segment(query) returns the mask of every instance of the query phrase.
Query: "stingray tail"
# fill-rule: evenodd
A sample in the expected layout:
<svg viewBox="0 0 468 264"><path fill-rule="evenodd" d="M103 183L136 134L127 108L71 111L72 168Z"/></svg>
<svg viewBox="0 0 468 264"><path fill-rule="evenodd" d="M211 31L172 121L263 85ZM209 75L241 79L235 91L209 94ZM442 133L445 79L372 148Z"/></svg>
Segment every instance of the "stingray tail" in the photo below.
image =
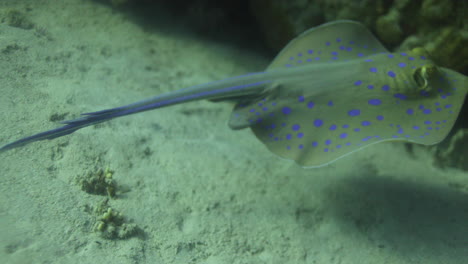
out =
<svg viewBox="0 0 468 264"><path fill-rule="evenodd" d="M171 93L165 94L124 106L113 108L95 112L85 113L80 118L59 122L65 125L60 127L26 137L0 147L0 152L19 147L36 141L45 140L49 140L66 135L70 134L82 128L104 122L114 118L128 115L177 104L196 100L205 99L228 98L238 96L249 96L260 91L256 88L269 81L248 82L252 79L246 78L245 82L240 84L234 79L232 80L235 85L225 87L226 82L228 85L230 80L217 82L199 87L194 87L190 89L184 89ZM252 74L245 76L254 76Z"/></svg>
<svg viewBox="0 0 468 264"><path fill-rule="evenodd" d="M71 120L62 121L63 126L53 129L32 135L7 144L0 148L0 152L1 152L15 148L37 141L45 140L49 140L70 134L82 128L103 122L114 118L120 116L130 114L131 111L126 111L119 108L110 109L97 112L87 113L81 114L84 116L79 118Z"/></svg>

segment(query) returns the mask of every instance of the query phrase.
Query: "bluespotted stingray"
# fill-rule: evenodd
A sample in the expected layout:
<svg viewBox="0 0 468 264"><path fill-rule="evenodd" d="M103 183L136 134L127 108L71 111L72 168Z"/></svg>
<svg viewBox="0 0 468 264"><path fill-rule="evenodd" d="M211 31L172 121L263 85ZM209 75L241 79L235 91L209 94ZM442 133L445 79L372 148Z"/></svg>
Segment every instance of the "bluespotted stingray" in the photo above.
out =
<svg viewBox="0 0 468 264"><path fill-rule="evenodd" d="M253 73L195 86L161 95L135 103L115 108L82 114L80 118L61 122L63 126L17 140L0 148L0 152L18 147L36 141L60 137L74 132L79 129L119 117L190 101L205 99L216 101L233 101L236 103L228 124L233 130L250 127L259 140L265 144L269 150L281 157L295 161L303 167L320 167L367 146L383 141L403 141L427 145L436 144L445 138L455 122L468 91L467 77L449 69L436 66L419 48L408 52L390 53L362 24L351 21L335 21L308 30L291 41L277 56L264 72Z"/></svg>

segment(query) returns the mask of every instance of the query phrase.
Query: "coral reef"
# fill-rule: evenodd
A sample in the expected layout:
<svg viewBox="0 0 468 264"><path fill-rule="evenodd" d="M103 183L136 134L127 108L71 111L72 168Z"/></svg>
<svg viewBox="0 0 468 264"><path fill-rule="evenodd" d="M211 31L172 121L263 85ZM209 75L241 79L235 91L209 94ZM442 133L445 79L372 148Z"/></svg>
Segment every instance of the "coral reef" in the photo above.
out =
<svg viewBox="0 0 468 264"><path fill-rule="evenodd" d="M105 195L109 196L110 198L114 198L116 194L117 184L112 178L114 172L108 168L104 170L101 168L93 171L89 171L83 175L77 176L77 181L82 190L90 194Z"/></svg>
<svg viewBox="0 0 468 264"><path fill-rule="evenodd" d="M215 28L223 27L230 23L239 26L247 26L239 23L239 17L246 17L253 16L258 25L248 25L260 28L267 44L275 52L281 50L288 41L305 30L323 23L340 19L348 19L360 21L373 31L384 44L391 50L408 50L418 46L425 48L439 65L467 73L468 65L468 21L465 16L468 9L468 1L434 0L397 0L393 1L383 0L363 0L359 1L339 0L279 0L275 1L263 0L242 0L235 3L209 0L183 1L149 0L106 0L113 6L120 7L131 4L158 8L153 4L158 3L171 8L186 17L190 17L196 27Z"/></svg>
<svg viewBox="0 0 468 264"><path fill-rule="evenodd" d="M251 10L261 25L270 47L280 50L289 39L307 29L322 23L339 19L348 19L360 21L373 31L388 48L400 50L409 50L417 46L423 47L431 54L431 58L439 65L467 73L468 65L468 22L465 17L468 6L467 1L434 0L412 1L405 0L389 1L379 0L353 1L335 0L331 1L313 0L298 0L294 1L284 0L279 1L251 0Z"/></svg>
<svg viewBox="0 0 468 264"><path fill-rule="evenodd" d="M126 223L125 217L119 212L112 208L108 205L108 201L107 199L104 201L95 208L94 212L97 218L94 230L100 234L103 238L108 239L127 239L142 234L142 230L134 223Z"/></svg>

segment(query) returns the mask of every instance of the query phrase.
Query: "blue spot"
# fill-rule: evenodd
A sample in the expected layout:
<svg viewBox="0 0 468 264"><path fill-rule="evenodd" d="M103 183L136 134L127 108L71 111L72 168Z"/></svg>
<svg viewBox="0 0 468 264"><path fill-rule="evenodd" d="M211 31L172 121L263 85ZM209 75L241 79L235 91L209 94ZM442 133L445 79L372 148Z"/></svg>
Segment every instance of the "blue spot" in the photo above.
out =
<svg viewBox="0 0 468 264"><path fill-rule="evenodd" d="M301 144L297 147L300 149L303 149L304 146Z"/></svg>
<svg viewBox="0 0 468 264"><path fill-rule="evenodd" d="M388 91L390 89L389 85L383 85L381 89L384 91Z"/></svg>
<svg viewBox="0 0 468 264"><path fill-rule="evenodd" d="M297 63L302 63L302 60L298 60Z"/></svg>
<svg viewBox="0 0 468 264"><path fill-rule="evenodd" d="M353 85L358 86L362 84L362 82L363 81L359 80L353 83L355 84Z"/></svg>
<svg viewBox="0 0 468 264"><path fill-rule="evenodd" d="M378 115L376 118L377 120L381 121L385 118L381 115Z"/></svg>
<svg viewBox="0 0 468 264"><path fill-rule="evenodd" d="M423 112L425 114L430 114L433 112L429 109L424 109Z"/></svg>
<svg viewBox="0 0 468 264"><path fill-rule="evenodd" d="M300 125L299 124L295 124L292 126L292 130L294 131L298 131L300 129Z"/></svg>
<svg viewBox="0 0 468 264"><path fill-rule="evenodd" d="M377 68L373 67L372 67L368 70L371 72L376 73L377 72Z"/></svg>
<svg viewBox="0 0 468 264"><path fill-rule="evenodd" d="M338 144L336 147L337 149L341 148L341 145Z"/></svg>
<svg viewBox="0 0 468 264"><path fill-rule="evenodd" d="M308 50L308 54L313 54L314 51L310 49Z"/></svg>
<svg viewBox="0 0 468 264"><path fill-rule="evenodd" d="M314 106L314 104L311 100L309 103L308 101L307 107L309 108L313 108Z"/></svg>
<svg viewBox="0 0 468 264"><path fill-rule="evenodd" d="M276 128L276 124L271 124L270 127L271 129L275 129Z"/></svg>
<svg viewBox="0 0 468 264"><path fill-rule="evenodd" d="M260 108L263 104L262 103L258 103L258 105Z"/></svg>
<svg viewBox="0 0 468 264"><path fill-rule="evenodd" d="M372 123L369 121L362 121L361 124L363 126L368 126Z"/></svg>
<svg viewBox="0 0 468 264"><path fill-rule="evenodd" d="M407 56L407 53L403 52L399 54L403 55L401 56Z"/></svg>
<svg viewBox="0 0 468 264"><path fill-rule="evenodd" d="M344 145L349 146L352 144L349 142L348 142Z"/></svg>
<svg viewBox="0 0 468 264"><path fill-rule="evenodd" d="M289 60L294 60L294 57L290 57Z"/></svg>
<svg viewBox="0 0 468 264"><path fill-rule="evenodd" d="M330 145L331 144L331 140L329 139L328 138L325 142L326 145Z"/></svg>
<svg viewBox="0 0 468 264"><path fill-rule="evenodd" d="M361 53L356 54L359 56L357 57L363 57L365 55Z"/></svg>
<svg viewBox="0 0 468 264"><path fill-rule="evenodd" d="M329 106L333 106L333 102L331 100L326 104Z"/></svg>
<svg viewBox="0 0 468 264"><path fill-rule="evenodd" d="M305 135L301 132L297 134L298 139L299 138L301 138Z"/></svg>
<svg viewBox="0 0 468 264"><path fill-rule="evenodd" d="M312 142L312 146L315 147L319 146L318 145L318 142L314 142L316 141Z"/></svg>
<svg viewBox="0 0 468 264"><path fill-rule="evenodd" d="M387 73L389 77L393 77L392 78L396 77L396 74L392 71L388 71Z"/></svg>
<svg viewBox="0 0 468 264"><path fill-rule="evenodd" d="M430 94L426 91L422 90L420 92L421 97L422 96L428 97L429 95Z"/></svg>
<svg viewBox="0 0 468 264"><path fill-rule="evenodd" d="M417 107L421 110L425 108L424 105L421 104Z"/></svg>
<svg viewBox="0 0 468 264"><path fill-rule="evenodd" d="M445 107L447 109L452 107L452 105L450 104L446 104Z"/></svg>
<svg viewBox="0 0 468 264"><path fill-rule="evenodd" d="M345 49L349 52L352 51L352 47L348 47Z"/></svg>
<svg viewBox="0 0 468 264"><path fill-rule="evenodd" d="M330 149L326 148L325 147L324 152L328 152L329 150Z"/></svg>
<svg viewBox="0 0 468 264"><path fill-rule="evenodd" d="M323 120L319 119L315 119L317 120L314 120L314 125L315 127L319 127L323 125Z"/></svg>
<svg viewBox="0 0 468 264"><path fill-rule="evenodd" d="M360 128L355 128L354 130L355 132L359 132L360 130Z"/></svg>
<svg viewBox="0 0 468 264"><path fill-rule="evenodd" d="M341 127L344 128L348 128L350 126L347 124L345 124Z"/></svg>
<svg viewBox="0 0 468 264"><path fill-rule="evenodd" d="M401 62L397 65L402 68L406 66L406 63L402 62Z"/></svg>
<svg viewBox="0 0 468 264"><path fill-rule="evenodd" d="M342 133L341 135L340 133L340 138L344 139L345 138L346 138L348 134L346 133Z"/></svg>
<svg viewBox="0 0 468 264"><path fill-rule="evenodd" d="M292 109L291 111L291 108L287 107L283 107L282 110L283 114L287 115L291 113Z"/></svg>
<svg viewBox="0 0 468 264"><path fill-rule="evenodd" d="M298 99L299 102L304 102L304 96L299 96Z"/></svg>
<svg viewBox="0 0 468 264"><path fill-rule="evenodd" d="M371 136L368 136L364 138L363 137L362 141L366 141L372 138Z"/></svg>
<svg viewBox="0 0 468 264"><path fill-rule="evenodd" d="M337 38L336 41L337 42L341 42L341 38Z"/></svg>
<svg viewBox="0 0 468 264"><path fill-rule="evenodd" d="M329 130L333 130L331 131L336 130L337 126L334 124L330 126Z"/></svg>
<svg viewBox="0 0 468 264"><path fill-rule="evenodd" d="M433 122L430 121L425 121L424 124L429 125Z"/></svg>
<svg viewBox="0 0 468 264"><path fill-rule="evenodd" d="M368 104L372 105L376 105L376 106L381 104L382 103L380 99L370 99L369 101L368 99Z"/></svg>
<svg viewBox="0 0 468 264"><path fill-rule="evenodd" d="M414 59L414 57L408 57L409 60L413 61Z"/></svg>
<svg viewBox="0 0 468 264"><path fill-rule="evenodd" d="M285 147L289 150L292 148L289 146Z"/></svg>
<svg viewBox="0 0 468 264"><path fill-rule="evenodd" d="M414 111L412 108L408 108L410 109L407 109L406 113L409 115L411 115L415 112Z"/></svg>
<svg viewBox="0 0 468 264"><path fill-rule="evenodd" d="M262 110L264 111L268 111L268 108L267 107L263 107Z"/></svg>
<svg viewBox="0 0 468 264"><path fill-rule="evenodd" d="M291 134L287 134L286 137L287 140L291 140L292 136Z"/></svg>
<svg viewBox="0 0 468 264"><path fill-rule="evenodd" d="M374 85L368 85L367 88L371 90L374 89Z"/></svg>
<svg viewBox="0 0 468 264"><path fill-rule="evenodd" d="M393 54L389 54L388 57L389 58L394 58L394 55Z"/></svg>
<svg viewBox="0 0 468 264"><path fill-rule="evenodd" d="M413 126L414 131L415 130L419 130L421 128L418 126Z"/></svg>
<svg viewBox="0 0 468 264"><path fill-rule="evenodd" d="M325 44L326 46L330 46L330 42L326 42Z"/></svg>
<svg viewBox="0 0 468 264"><path fill-rule="evenodd" d="M348 110L348 115L351 116L359 116L360 114L360 110L358 109L353 109L349 111Z"/></svg>
<svg viewBox="0 0 468 264"><path fill-rule="evenodd" d="M426 57L425 56L421 56L419 57L423 60L426 60Z"/></svg>
<svg viewBox="0 0 468 264"><path fill-rule="evenodd" d="M365 62L372 62L374 60L370 59L366 59Z"/></svg>
<svg viewBox="0 0 468 264"><path fill-rule="evenodd" d="M257 111L254 109L250 109L249 112L253 113L253 112Z"/></svg>
<svg viewBox="0 0 468 264"><path fill-rule="evenodd" d="M402 134L404 133L402 128L399 128L397 132L397 133Z"/></svg>
<svg viewBox="0 0 468 264"><path fill-rule="evenodd" d="M408 97L407 96L403 94L397 93L398 94L394 94L394 97L399 99L404 100Z"/></svg>
<svg viewBox="0 0 468 264"><path fill-rule="evenodd" d="M337 56L339 54L335 51L331 52L332 55Z"/></svg>

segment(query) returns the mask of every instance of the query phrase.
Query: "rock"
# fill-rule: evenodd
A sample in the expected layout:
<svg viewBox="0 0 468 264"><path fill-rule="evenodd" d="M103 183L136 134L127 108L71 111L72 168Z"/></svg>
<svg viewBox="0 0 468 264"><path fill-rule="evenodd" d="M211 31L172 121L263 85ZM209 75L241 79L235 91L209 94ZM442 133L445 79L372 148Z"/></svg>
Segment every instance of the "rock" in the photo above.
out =
<svg viewBox="0 0 468 264"><path fill-rule="evenodd" d="M435 151L435 160L434 162L436 166L444 168L449 167L457 168L463 170L468 171L468 129L459 129L455 135L451 137L448 147L443 149L439 148Z"/></svg>

